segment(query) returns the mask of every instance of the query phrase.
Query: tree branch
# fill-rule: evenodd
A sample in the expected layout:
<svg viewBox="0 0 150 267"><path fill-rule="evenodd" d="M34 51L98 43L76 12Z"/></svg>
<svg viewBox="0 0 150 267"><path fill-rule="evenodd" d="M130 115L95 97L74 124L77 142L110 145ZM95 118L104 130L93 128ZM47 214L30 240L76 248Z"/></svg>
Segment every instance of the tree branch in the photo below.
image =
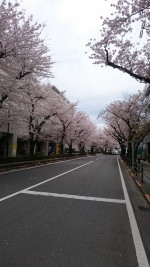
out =
<svg viewBox="0 0 150 267"><path fill-rule="evenodd" d="M114 63L109 61L108 51L105 47L106 56L106 60L105 64L114 68L119 69L119 70L128 74L132 77L142 82L144 82L150 84L150 78L147 77L147 78L136 74L125 68L121 66L117 65Z"/></svg>
<svg viewBox="0 0 150 267"><path fill-rule="evenodd" d="M2 96L0 100L0 108L2 108L2 105L4 101L9 97L7 96L9 95L6 94L2 95Z"/></svg>
<svg viewBox="0 0 150 267"><path fill-rule="evenodd" d="M150 5L146 6L147 7L140 9L142 10L139 10L127 17L128 18L140 13L144 11L145 10L150 8Z"/></svg>
<svg viewBox="0 0 150 267"><path fill-rule="evenodd" d="M16 75L16 79L19 80L21 79L27 75L31 73L31 71L27 71L24 73L21 71L17 77Z"/></svg>

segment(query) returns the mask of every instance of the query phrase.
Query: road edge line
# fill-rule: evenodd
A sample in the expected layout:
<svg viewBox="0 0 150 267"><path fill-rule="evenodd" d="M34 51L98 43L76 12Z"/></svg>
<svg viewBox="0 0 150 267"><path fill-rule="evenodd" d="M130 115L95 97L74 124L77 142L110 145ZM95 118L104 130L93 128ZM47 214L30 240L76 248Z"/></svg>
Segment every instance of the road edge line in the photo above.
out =
<svg viewBox="0 0 150 267"><path fill-rule="evenodd" d="M139 230L136 220L131 203L129 197L127 189L125 183L123 175L121 169L119 161L117 156L117 159L119 171L120 176L123 190L124 196L125 198L128 215L131 229L133 240L136 252L137 259L139 267L149 267L149 263L147 257L144 247Z"/></svg>

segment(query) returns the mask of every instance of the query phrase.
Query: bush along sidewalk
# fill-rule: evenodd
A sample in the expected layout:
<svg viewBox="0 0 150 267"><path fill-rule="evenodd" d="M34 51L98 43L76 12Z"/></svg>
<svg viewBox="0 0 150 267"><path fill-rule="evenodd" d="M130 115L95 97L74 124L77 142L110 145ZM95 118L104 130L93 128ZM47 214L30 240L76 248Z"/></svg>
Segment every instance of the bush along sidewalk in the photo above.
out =
<svg viewBox="0 0 150 267"><path fill-rule="evenodd" d="M67 154L63 153L65 154L61 154L55 155L57 154L52 154L48 156L40 154L38 154L34 156L28 155L24 156L12 157L0 157L0 164L14 163L28 161L44 160L47 159L59 159L74 157L85 156L88 154L81 154L77 153L73 154Z"/></svg>
<svg viewBox="0 0 150 267"><path fill-rule="evenodd" d="M58 154L60 155L53 154L48 156L42 155L39 154L34 156L35 157L28 155L30 156L16 157L6 157L0 158L0 171L6 171L18 167L16 168L20 168L26 166L33 166L41 164L45 164L51 162L53 162L61 160L65 160L74 158L83 157L87 156L87 154L76 154L78 153L70 155L71 154Z"/></svg>

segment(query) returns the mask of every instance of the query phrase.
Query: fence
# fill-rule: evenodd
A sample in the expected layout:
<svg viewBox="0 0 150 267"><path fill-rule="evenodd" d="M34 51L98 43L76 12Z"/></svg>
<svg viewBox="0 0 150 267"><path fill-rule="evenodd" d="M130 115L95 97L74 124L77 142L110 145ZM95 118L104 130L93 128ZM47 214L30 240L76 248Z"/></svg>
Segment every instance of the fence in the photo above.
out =
<svg viewBox="0 0 150 267"><path fill-rule="evenodd" d="M126 164L136 176L141 182L142 183L148 187L149 189L150 187L150 164L145 163L142 161L138 160L134 162L126 157L122 157L123 160Z"/></svg>

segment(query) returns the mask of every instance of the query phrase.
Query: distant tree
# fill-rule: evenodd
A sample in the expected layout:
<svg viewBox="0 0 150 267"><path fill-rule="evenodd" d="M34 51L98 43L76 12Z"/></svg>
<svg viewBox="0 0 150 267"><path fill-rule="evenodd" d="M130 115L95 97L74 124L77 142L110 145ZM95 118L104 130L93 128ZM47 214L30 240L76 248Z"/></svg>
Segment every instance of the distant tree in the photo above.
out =
<svg viewBox="0 0 150 267"><path fill-rule="evenodd" d="M90 119L88 115L85 112L77 111L74 114L73 118L72 116L72 122L69 126L67 130L65 139L67 144L68 144L69 149L69 153L72 154L72 147L73 143L74 143L78 144L79 150L81 154L85 152L86 147L92 145L92 144L94 141L94 137L96 132L96 128L94 124Z"/></svg>
<svg viewBox="0 0 150 267"><path fill-rule="evenodd" d="M77 141L78 133L77 134L78 130L78 124L80 120L79 119L78 113L75 109L75 111L72 115L74 116L72 116L72 120L71 122L68 126L68 128L66 132L65 141L68 146L69 150L69 154L71 155L73 151L73 143Z"/></svg>
<svg viewBox="0 0 150 267"><path fill-rule="evenodd" d="M99 64L109 66L119 70L129 75L139 81L150 84L150 4L149 0L131 0L127 1L123 0L117 0L115 4L111 3L112 11L110 17L103 18L101 15L102 27L100 31L100 36L99 40L91 39L87 46L89 46L93 52L90 57L95 60L95 64ZM139 36L140 37L135 37L135 34ZM141 42L139 38L140 38L142 38Z"/></svg>
<svg viewBox="0 0 150 267"><path fill-rule="evenodd" d="M91 120L89 116L84 112L78 112L77 116L77 120L76 133L77 137L76 139L78 143L79 150L81 154L85 152L86 149L87 151L87 147L92 147L94 142L95 142L95 136L97 129L95 125Z"/></svg>
<svg viewBox="0 0 150 267"><path fill-rule="evenodd" d="M121 154L124 155L126 150L129 157L131 157L131 143L134 142L135 146L135 153L138 146L141 142L142 142L144 138L150 131L150 123L147 117L147 109L148 103L143 92L139 92L138 94L135 94L125 98L125 100L121 101L115 101L106 107L106 109L99 114L105 121L107 126L107 132L120 144L121 150Z"/></svg>
<svg viewBox="0 0 150 267"><path fill-rule="evenodd" d="M108 129L104 127L105 128L97 130L96 137L95 142L96 140L96 146L99 152L99 148L101 153L102 151L104 154L109 153L111 154L112 153L114 149L118 149L119 147L119 145L117 140L115 140L114 136L111 136L110 132L110 128L108 131Z"/></svg>
<svg viewBox="0 0 150 267"><path fill-rule="evenodd" d="M64 152L64 145L66 144L66 140L69 133L71 134L71 127L73 130L74 126L74 123L76 108L77 103L72 103L68 101L64 95L61 95L60 101L57 103L56 104L56 115L55 117L58 124L59 122L59 127L57 127L57 131L59 131L59 133L57 135L57 141L59 142L60 146L60 153L63 154ZM70 154L72 149L70 143Z"/></svg>

